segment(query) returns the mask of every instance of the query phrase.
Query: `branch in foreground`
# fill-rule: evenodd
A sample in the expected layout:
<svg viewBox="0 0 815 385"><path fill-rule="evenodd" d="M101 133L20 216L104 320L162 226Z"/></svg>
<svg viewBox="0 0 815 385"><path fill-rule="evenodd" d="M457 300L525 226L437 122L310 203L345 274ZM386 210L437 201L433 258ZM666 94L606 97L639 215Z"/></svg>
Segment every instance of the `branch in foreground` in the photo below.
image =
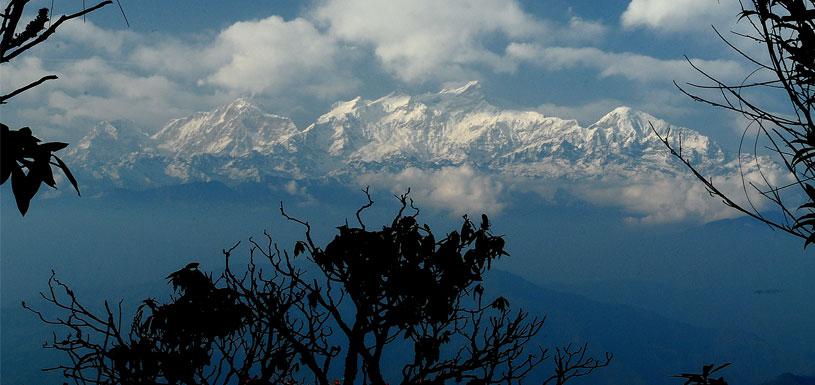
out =
<svg viewBox="0 0 815 385"><path fill-rule="evenodd" d="M89 8L87 8L72 14L62 16L47 29L34 39L22 45L18 48L9 53L6 52L6 48L4 47L3 52L0 52L0 63L8 62L15 57L33 47L43 42L55 32L60 25L66 21L84 16L85 15L112 3L112 0L105 0Z"/></svg>
<svg viewBox="0 0 815 385"><path fill-rule="evenodd" d="M759 213L747 209L734 201L720 190L711 179L706 178L698 169L691 164L689 160L670 144L669 137L666 135L664 136L657 131L653 125L649 122L650 128L671 153L671 154L682 162L706 188L711 195L721 198L724 204L774 228L803 239L808 239L807 235L791 227L779 224L768 219Z"/></svg>
<svg viewBox="0 0 815 385"><path fill-rule="evenodd" d="M39 85L43 83L48 80L54 80L59 78L55 75L47 75L38 80L16 90L6 95L0 96L0 104L5 104L7 100L19 94Z"/></svg>

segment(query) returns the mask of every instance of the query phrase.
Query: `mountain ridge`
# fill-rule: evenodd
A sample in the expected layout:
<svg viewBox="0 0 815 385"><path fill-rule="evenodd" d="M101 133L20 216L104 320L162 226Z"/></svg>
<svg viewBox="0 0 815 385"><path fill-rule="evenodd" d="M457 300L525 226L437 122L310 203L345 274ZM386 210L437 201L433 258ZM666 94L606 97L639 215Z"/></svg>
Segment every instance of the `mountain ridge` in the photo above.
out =
<svg viewBox="0 0 815 385"><path fill-rule="evenodd" d="M247 98L241 98L211 110L172 120L154 134L132 133L124 140L108 134L117 123L103 122L76 146L66 156L79 171L100 183L122 187L125 180L137 188L143 188L196 181L220 180L226 183L257 182L271 175L297 178L352 177L360 173L397 171L412 167L422 169L468 165L485 172L522 177L575 179L617 177L624 179L634 173L652 172L676 174L683 170L674 163L652 128L660 132L671 132L675 145L681 136L684 154L699 167L720 175L726 159L721 148L705 136L693 130L674 126L649 114L626 107L617 107L592 125L583 128L577 121L544 115L537 111L501 109L487 102L478 82L468 82L462 86L444 88L438 92L413 95L396 92L371 100L360 97L335 103L331 109L301 129L289 118L267 112ZM135 130L126 124L124 130Z"/></svg>

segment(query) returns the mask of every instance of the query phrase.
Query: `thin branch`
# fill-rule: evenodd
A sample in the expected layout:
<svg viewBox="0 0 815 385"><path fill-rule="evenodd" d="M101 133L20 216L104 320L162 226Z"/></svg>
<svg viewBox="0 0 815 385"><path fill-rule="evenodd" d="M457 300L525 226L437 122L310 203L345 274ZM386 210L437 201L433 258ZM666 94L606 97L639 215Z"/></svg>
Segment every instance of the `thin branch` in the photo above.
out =
<svg viewBox="0 0 815 385"><path fill-rule="evenodd" d="M367 186L362 190L366 197L367 202L359 208L356 212L356 216L357 220L360 225L362 230L365 230L365 225L360 216L362 212L366 209L371 207L374 203L371 198L369 191L369 186Z"/></svg>
<svg viewBox="0 0 815 385"><path fill-rule="evenodd" d="M6 95L0 96L0 104L5 104L7 100L19 94L39 85L43 83L48 80L54 80L59 78L55 75L49 75L43 77L38 80L16 90Z"/></svg>
<svg viewBox="0 0 815 385"><path fill-rule="evenodd" d="M792 229L778 224L752 212L744 208L732 200L715 186L711 180L709 180L685 158L681 157L669 142L667 137L663 137L654 127L649 121L650 127L664 145L669 149L670 153L678 159L695 175L698 180L702 182L711 194L717 196L723 200L726 205L739 211L774 228L803 239L807 239L807 236Z"/></svg>

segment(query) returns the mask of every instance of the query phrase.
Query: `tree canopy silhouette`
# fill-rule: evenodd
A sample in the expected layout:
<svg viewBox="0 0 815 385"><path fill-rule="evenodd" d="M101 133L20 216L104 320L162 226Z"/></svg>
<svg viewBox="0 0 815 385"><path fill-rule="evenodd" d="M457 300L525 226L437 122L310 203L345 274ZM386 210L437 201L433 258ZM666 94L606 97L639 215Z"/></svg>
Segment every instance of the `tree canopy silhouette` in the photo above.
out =
<svg viewBox="0 0 815 385"><path fill-rule="evenodd" d="M10 179L18 210L23 216L27 213L31 201L43 183L53 188L57 186L51 166L59 168L64 174L75 190L79 193L78 185L76 180L65 163L54 153L68 146L67 142L43 142L33 134L29 127L23 127L15 131L5 124L0 123L0 186ZM51 10L45 7L38 10L36 16L23 27L21 23L25 16L25 10L31 0L9 0L4 8L0 28L0 64L8 63L23 53L44 42L53 35L61 24L69 20L82 17L113 2L106 0L87 8L83 7L80 11L59 17L56 21L51 22ZM10 99L47 81L57 79L56 75L48 75L22 86L10 87L5 83L12 79L3 79L3 89L11 88L13 91L0 96L0 104L6 104Z"/></svg>
<svg viewBox="0 0 815 385"><path fill-rule="evenodd" d="M724 193L711 179L704 175L682 154L681 143L677 148L670 144L666 133L657 133L673 155L686 165L712 195L722 199L725 204L770 226L804 240L805 247L815 241L815 188L812 181L815 177L815 0L753 0L741 3L740 21L750 29L748 33L733 32L737 37L757 46L763 54L757 55L740 48L714 28L715 33L732 49L755 67L741 82L730 84L713 76L690 61L690 65L709 83L677 86L684 93L699 102L739 113L750 122L741 138L741 145L745 145L746 135L755 129L755 137L752 146L754 154L763 146L783 164L792 179L792 183L780 185L767 176L757 158L751 159L758 168L762 181L758 183L743 181L747 203L738 203L735 198ZM757 209L760 203L752 201L747 191L753 191L777 210L778 215L767 215ZM761 100L769 96L782 101L786 108L781 110Z"/></svg>
<svg viewBox="0 0 815 385"><path fill-rule="evenodd" d="M166 304L150 298L142 303L131 322L122 321L122 307L106 303L100 315L80 303L72 290L53 275L44 298L65 314L53 318L24 304L45 322L69 329L67 337L55 337L46 346L66 353L70 362L55 366L68 379L84 384L279 384L283 383L352 384L519 384L539 365L552 358L553 372L542 384L561 384L609 365L613 355L606 353L600 360L590 356L586 345L570 345L556 349L553 356L541 346L527 346L543 327L543 321L521 310L513 311L508 300L500 296L488 300L483 276L497 259L507 256L503 237L494 235L486 215L478 225L465 216L460 229L437 237L427 225L419 225L418 213L405 194L399 198L401 205L392 222L377 230L367 229L361 218L362 211L374 203L369 199L356 215L360 226L341 225L333 239L322 248L313 240L309 223L288 215L281 206L281 215L305 228L304 238L294 243L291 253L280 249L267 232L263 241L251 240L246 266L236 271L233 253L239 243L224 251L225 267L216 279L200 270L194 262L167 277L176 292Z"/></svg>

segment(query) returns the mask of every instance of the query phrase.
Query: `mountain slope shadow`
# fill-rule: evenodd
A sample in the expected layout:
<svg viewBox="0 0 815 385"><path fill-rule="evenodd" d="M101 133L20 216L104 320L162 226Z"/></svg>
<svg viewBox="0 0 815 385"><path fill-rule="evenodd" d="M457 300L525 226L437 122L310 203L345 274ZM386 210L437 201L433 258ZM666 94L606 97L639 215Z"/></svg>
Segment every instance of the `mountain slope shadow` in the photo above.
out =
<svg viewBox="0 0 815 385"><path fill-rule="evenodd" d="M648 384L671 383L670 376L680 372L694 369L703 363L718 362L734 362L725 374L732 383L753 384L787 370L794 370L788 366L794 365L768 343L757 336L741 331L697 327L630 306L601 303L577 295L560 292L538 286L514 274L496 270L489 275L487 290L504 294L514 306L519 306L529 310L531 314L548 316L543 331L544 344L549 346L566 341L589 342L594 350L603 351L607 350L614 353L614 362L602 374L589 378L586 383L607 384Z"/></svg>

